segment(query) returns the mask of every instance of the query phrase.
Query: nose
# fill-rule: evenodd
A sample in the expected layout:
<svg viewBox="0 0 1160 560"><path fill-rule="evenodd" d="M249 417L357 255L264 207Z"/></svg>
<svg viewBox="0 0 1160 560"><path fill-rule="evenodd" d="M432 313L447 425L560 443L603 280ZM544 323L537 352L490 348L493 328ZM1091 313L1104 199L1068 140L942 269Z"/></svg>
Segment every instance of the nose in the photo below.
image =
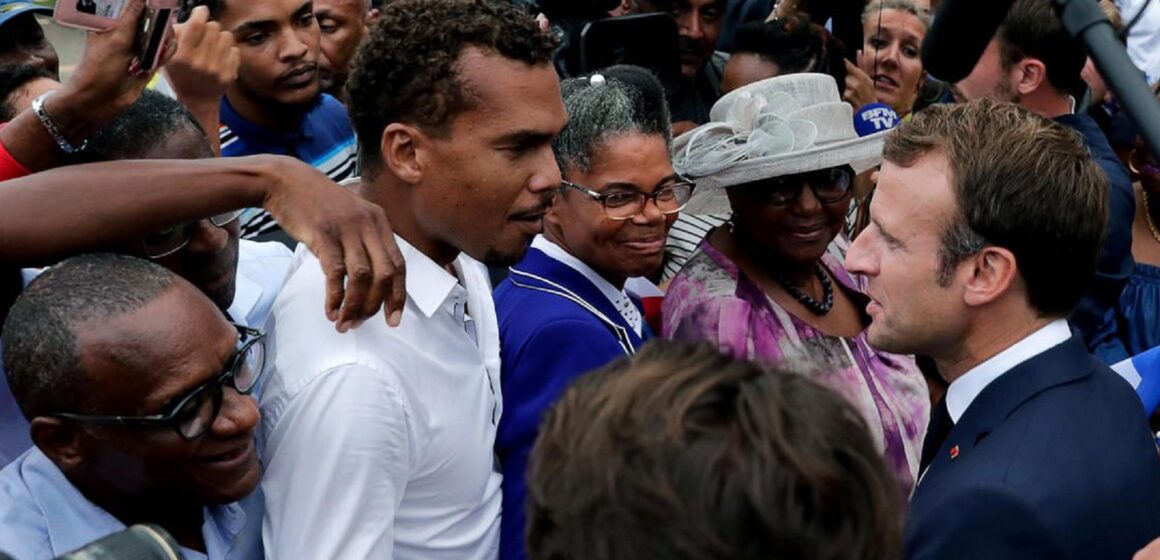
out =
<svg viewBox="0 0 1160 560"><path fill-rule="evenodd" d="M236 226L230 224L225 227L218 227L214 225L208 219L198 220L185 251L198 254L213 255L222 251L228 243L230 236L230 232L227 228Z"/></svg>
<svg viewBox="0 0 1160 560"><path fill-rule="evenodd" d="M899 65L900 50L898 44L893 42L882 48L877 50L876 55L879 61L879 64L888 64Z"/></svg>
<svg viewBox="0 0 1160 560"><path fill-rule="evenodd" d="M249 395L242 395L233 388L228 386L223 388L223 400L221 409L211 428L215 436L223 438L228 438L253 431L260 419L260 413L255 399Z"/></svg>
<svg viewBox="0 0 1160 560"><path fill-rule="evenodd" d="M284 37L279 54L279 59L283 61L292 61L301 59L305 57L309 50L309 45L302 38L297 30L289 29L283 35Z"/></svg>
<svg viewBox="0 0 1160 560"><path fill-rule="evenodd" d="M700 40L704 34L704 30L701 24L700 19L694 11L690 10L683 13L677 17L677 21L680 34L685 37L695 40Z"/></svg>
<svg viewBox="0 0 1160 560"><path fill-rule="evenodd" d="M873 259L871 255L872 238L875 234L872 224L855 238L847 252L845 260L845 267L849 272L869 276L873 276L877 274L877 270L873 265Z"/></svg>
<svg viewBox="0 0 1160 560"><path fill-rule="evenodd" d="M801 186L801 192L791 208L794 214L800 215L810 215L821 211L823 206L821 202L815 195L811 186L808 182L803 182Z"/></svg>
<svg viewBox="0 0 1160 560"><path fill-rule="evenodd" d="M664 221L665 215L659 208L655 199L650 197L646 199L643 207L638 214L631 219L634 224L642 226L651 226Z"/></svg>
<svg viewBox="0 0 1160 560"><path fill-rule="evenodd" d="M537 195L544 196L555 193L560 187L562 179L559 167L550 146L545 146L537 151L537 158L534 164L535 171L528 184L528 190Z"/></svg>

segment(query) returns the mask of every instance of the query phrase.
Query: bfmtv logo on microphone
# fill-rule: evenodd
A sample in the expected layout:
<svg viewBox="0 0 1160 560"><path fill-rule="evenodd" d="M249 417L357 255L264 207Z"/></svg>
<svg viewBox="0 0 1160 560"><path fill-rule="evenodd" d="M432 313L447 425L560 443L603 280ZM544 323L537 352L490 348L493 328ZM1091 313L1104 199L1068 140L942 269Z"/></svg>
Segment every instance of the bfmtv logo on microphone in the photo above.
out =
<svg viewBox="0 0 1160 560"><path fill-rule="evenodd" d="M900 120L896 112L889 105L878 102L865 105L854 114L854 126L857 133L860 137L881 132L892 129L898 125Z"/></svg>

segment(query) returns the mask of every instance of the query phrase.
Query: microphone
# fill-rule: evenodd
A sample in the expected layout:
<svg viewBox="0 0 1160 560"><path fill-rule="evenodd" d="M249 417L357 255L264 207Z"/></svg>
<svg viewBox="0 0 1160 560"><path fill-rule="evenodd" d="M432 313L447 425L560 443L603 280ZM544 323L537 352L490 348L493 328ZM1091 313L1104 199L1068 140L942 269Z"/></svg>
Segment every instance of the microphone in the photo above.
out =
<svg viewBox="0 0 1160 560"><path fill-rule="evenodd" d="M995 34L1014 0L944 0L923 42L921 56L925 70L937 79L953 84L965 78L971 73L989 42Z"/></svg>
<svg viewBox="0 0 1160 560"><path fill-rule="evenodd" d="M854 115L854 127L859 137L866 136L894 128L899 124L900 120L896 112L889 106L880 102L874 102L866 105L856 111Z"/></svg>

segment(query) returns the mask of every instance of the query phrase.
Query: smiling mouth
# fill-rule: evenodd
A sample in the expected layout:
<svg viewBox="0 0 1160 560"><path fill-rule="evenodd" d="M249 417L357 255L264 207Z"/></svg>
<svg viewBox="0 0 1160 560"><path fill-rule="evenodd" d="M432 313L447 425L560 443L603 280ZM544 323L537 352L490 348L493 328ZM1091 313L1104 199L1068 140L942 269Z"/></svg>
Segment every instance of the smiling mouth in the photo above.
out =
<svg viewBox="0 0 1160 560"><path fill-rule="evenodd" d="M222 463L229 463L235 461L250 452L252 448L252 442L248 442L245 444L237 447L232 450L216 455L205 458L200 462L207 463L219 464Z"/></svg>

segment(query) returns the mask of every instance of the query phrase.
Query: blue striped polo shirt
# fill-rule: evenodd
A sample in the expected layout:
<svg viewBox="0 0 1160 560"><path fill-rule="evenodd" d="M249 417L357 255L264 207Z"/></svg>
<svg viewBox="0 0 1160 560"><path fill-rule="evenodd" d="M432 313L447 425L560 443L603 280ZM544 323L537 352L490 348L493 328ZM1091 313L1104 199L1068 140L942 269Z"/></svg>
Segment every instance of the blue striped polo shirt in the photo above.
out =
<svg viewBox="0 0 1160 560"><path fill-rule="evenodd" d="M306 114L297 130L289 132L267 130L245 119L230 104L227 98L223 95L220 111L221 124L219 131L222 157L232 157L263 154L287 155L308 163L337 182L357 175L357 143L345 107L332 96L323 94L318 104ZM270 214L261 208L247 209L241 219L241 237L247 239L277 239L282 230Z"/></svg>

